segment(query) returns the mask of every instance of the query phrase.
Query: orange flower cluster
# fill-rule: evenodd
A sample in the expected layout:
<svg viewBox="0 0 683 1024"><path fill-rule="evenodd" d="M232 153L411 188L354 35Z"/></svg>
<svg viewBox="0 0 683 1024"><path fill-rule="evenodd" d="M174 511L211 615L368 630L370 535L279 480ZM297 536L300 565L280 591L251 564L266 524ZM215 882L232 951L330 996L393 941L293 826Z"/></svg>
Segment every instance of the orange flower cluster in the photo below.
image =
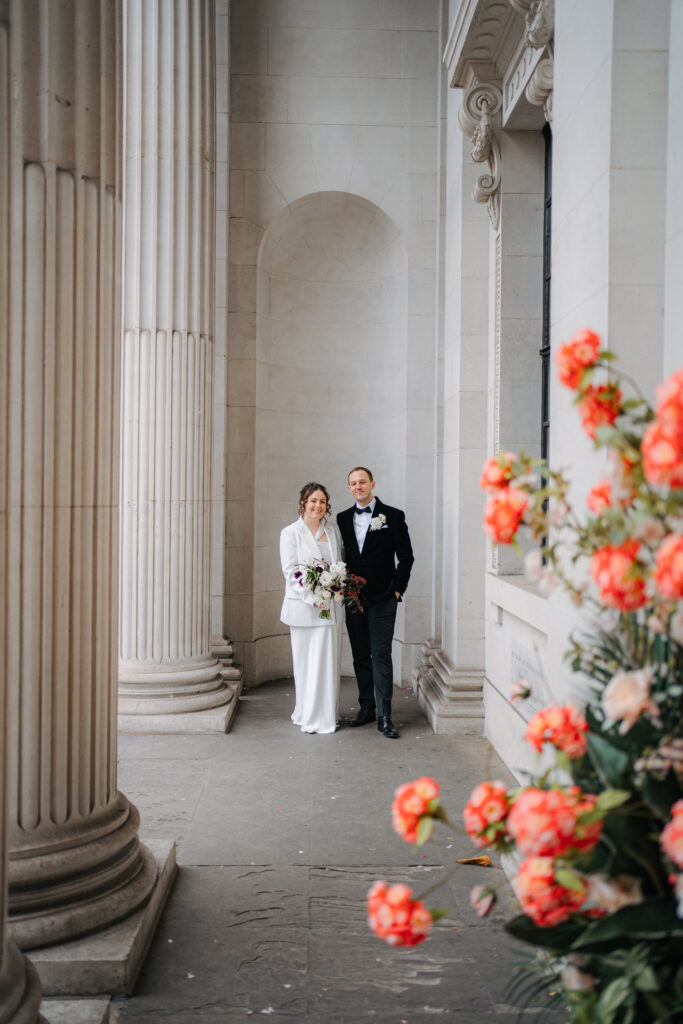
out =
<svg viewBox="0 0 683 1024"><path fill-rule="evenodd" d="M611 492L611 486L608 481L602 480L590 490L586 500L586 504L589 510L595 514L599 515L612 505Z"/></svg>
<svg viewBox="0 0 683 1024"><path fill-rule="evenodd" d="M683 868L683 798L674 803L671 809L672 819L665 827L660 836L660 843L665 853L678 868Z"/></svg>
<svg viewBox="0 0 683 1024"><path fill-rule="evenodd" d="M573 786L566 791L559 789L546 790L530 787L523 790L513 804L507 819L508 832L523 853L531 857L561 857L567 854L586 852L596 846L602 831L602 819L588 824L580 822L580 816L594 809L596 797L581 793L578 787Z"/></svg>
<svg viewBox="0 0 683 1024"><path fill-rule="evenodd" d="M369 927L391 946L414 946L424 941L432 927L433 917L421 900L412 899L412 890L404 884L396 884L389 887L385 881L376 881L369 891L367 898Z"/></svg>
<svg viewBox="0 0 683 1024"><path fill-rule="evenodd" d="M559 370L559 378L562 384L573 390L577 390L581 386L584 370L597 362L600 346L600 337L589 329L582 329L575 333L570 341L560 346L556 359Z"/></svg>
<svg viewBox="0 0 683 1024"><path fill-rule="evenodd" d="M512 542L521 523L528 504L528 498L522 490L517 488L507 487L495 491L486 504L484 512L484 529L487 534L495 543L508 544Z"/></svg>
<svg viewBox="0 0 683 1024"><path fill-rule="evenodd" d="M600 588L602 601L608 606L624 611L634 610L646 604L647 600L645 576L637 560L640 545L636 539L629 539L619 546L608 545L595 552L591 558L590 567L591 574Z"/></svg>
<svg viewBox="0 0 683 1024"><path fill-rule="evenodd" d="M655 409L656 417L646 430L641 445L643 460L643 472L648 482L655 487L683 488L683 368L672 375L657 388Z"/></svg>
<svg viewBox="0 0 683 1024"><path fill-rule="evenodd" d="M673 534L666 537L658 549L655 557L656 567L652 573L657 587L664 596L674 599L683 598L683 536Z"/></svg>
<svg viewBox="0 0 683 1024"><path fill-rule="evenodd" d="M622 396L621 390L613 384L596 386L591 385L586 388L578 405L584 428L590 438L595 439L598 427L613 424L620 413Z"/></svg>
<svg viewBox="0 0 683 1024"><path fill-rule="evenodd" d="M515 454L510 452L502 452L498 458L488 458L484 464L479 482L479 486L485 490L495 490L499 488L507 487L512 476L512 464L516 458Z"/></svg>
<svg viewBox="0 0 683 1024"><path fill-rule="evenodd" d="M545 743L549 743L572 759L582 757L586 752L587 746L585 734L588 730L588 725L584 716L578 709L570 706L551 706L536 713L529 722L524 737L539 753Z"/></svg>
<svg viewBox="0 0 683 1024"><path fill-rule="evenodd" d="M564 887L556 879L554 862L550 857L531 857L522 863L515 879L515 890L524 911L539 927L553 927L567 920L571 914L579 910L587 899L587 888L582 879L578 879L580 887L576 889Z"/></svg>
<svg viewBox="0 0 683 1024"><path fill-rule="evenodd" d="M501 841L507 838L504 826L493 829L489 827L505 822L510 806L506 785L502 782L497 780L484 782L475 787L463 811L463 818L466 830L475 846L481 848L500 845ZM491 835L485 835L490 829Z"/></svg>
<svg viewBox="0 0 683 1024"><path fill-rule="evenodd" d="M438 798L440 791L440 786L432 777L421 777L413 782L407 783L396 789L393 803L391 808L393 828L406 842L417 843L418 839L418 827L421 819L426 816L432 818L438 806Z"/></svg>

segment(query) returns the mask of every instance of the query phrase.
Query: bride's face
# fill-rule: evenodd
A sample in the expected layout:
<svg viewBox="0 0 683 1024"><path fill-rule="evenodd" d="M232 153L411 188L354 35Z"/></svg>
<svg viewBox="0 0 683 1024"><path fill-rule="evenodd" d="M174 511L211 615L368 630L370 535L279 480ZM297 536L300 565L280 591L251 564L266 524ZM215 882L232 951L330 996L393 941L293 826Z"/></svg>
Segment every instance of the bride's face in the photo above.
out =
<svg viewBox="0 0 683 1024"><path fill-rule="evenodd" d="M315 490L307 499L304 506L304 516L308 518L320 520L327 510L327 500L324 493L319 490Z"/></svg>

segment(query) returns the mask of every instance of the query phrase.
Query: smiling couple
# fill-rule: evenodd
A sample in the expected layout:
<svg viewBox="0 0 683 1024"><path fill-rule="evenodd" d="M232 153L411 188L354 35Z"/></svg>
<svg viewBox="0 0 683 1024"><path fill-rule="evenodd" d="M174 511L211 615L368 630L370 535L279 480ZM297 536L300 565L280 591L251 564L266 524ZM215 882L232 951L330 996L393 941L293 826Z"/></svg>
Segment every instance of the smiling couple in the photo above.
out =
<svg viewBox="0 0 683 1024"><path fill-rule="evenodd" d="M393 688L392 644L397 606L407 587L414 558L404 512L383 503L374 494L375 482L370 469L356 466L348 475L348 487L356 504L337 515L336 525L331 519L330 495L324 486L314 481L301 488L298 520L283 530L280 539L281 564L286 583L281 620L290 627L296 699L292 720L303 732L333 733L339 721L339 692L341 649L341 616L336 603L331 604L329 619L321 619L314 593L303 588L295 575L301 566L322 558L329 565L344 559L348 572L367 581L360 594L362 613L347 607L346 620L359 694L359 713L348 725L356 727L377 721L379 731L387 738L399 738L391 719L391 704Z"/></svg>

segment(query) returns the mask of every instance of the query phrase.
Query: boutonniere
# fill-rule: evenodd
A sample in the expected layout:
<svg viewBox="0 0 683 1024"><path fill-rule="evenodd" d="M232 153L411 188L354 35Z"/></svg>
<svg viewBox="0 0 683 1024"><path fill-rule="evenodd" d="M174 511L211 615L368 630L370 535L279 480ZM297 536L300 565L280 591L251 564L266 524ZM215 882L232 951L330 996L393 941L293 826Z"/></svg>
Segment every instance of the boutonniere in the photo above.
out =
<svg viewBox="0 0 683 1024"><path fill-rule="evenodd" d="M381 513L379 515L371 518L369 522L369 529L373 531L388 528L386 525L386 516Z"/></svg>

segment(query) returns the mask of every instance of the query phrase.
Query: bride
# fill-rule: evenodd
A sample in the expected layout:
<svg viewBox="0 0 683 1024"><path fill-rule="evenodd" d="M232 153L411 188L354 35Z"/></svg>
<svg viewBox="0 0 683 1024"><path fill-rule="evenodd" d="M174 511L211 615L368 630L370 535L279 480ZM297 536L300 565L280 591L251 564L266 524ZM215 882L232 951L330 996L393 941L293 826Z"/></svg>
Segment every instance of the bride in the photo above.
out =
<svg viewBox="0 0 683 1024"><path fill-rule="evenodd" d="M341 541L336 524L328 520L330 509L329 493L323 485L313 482L304 485L299 495L299 519L282 530L280 537L280 551L282 570L285 577L285 593L280 620L290 627L295 687L295 705L291 719L305 733L334 733L339 717L339 701L342 617L339 610L342 606L333 601L330 609L331 619L322 619L312 593L302 590L294 576L298 565L322 559L329 564L340 560L342 554Z"/></svg>

